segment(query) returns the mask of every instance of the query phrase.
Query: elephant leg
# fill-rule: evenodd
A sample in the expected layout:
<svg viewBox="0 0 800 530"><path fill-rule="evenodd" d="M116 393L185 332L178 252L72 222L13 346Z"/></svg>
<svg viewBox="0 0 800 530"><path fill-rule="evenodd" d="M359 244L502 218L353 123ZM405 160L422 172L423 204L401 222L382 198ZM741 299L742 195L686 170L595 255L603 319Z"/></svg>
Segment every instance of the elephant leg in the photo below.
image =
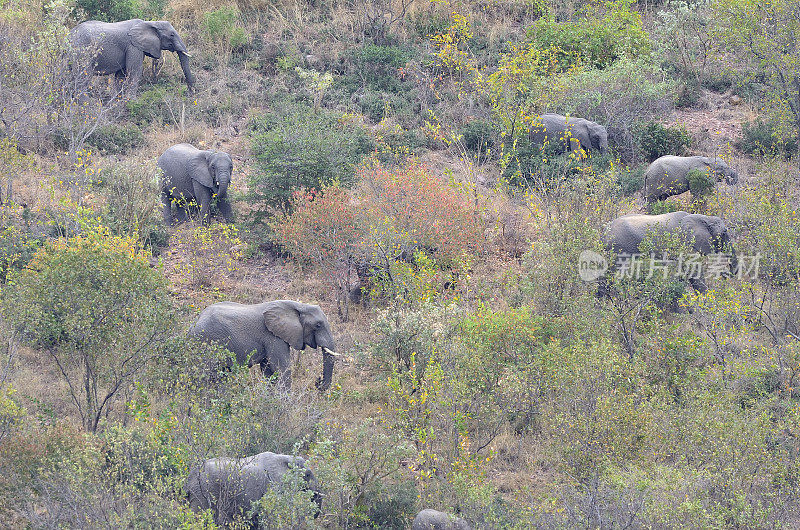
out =
<svg viewBox="0 0 800 530"><path fill-rule="evenodd" d="M274 373L274 372L268 361L266 359L259 363L259 365L262 373L267 379L271 378Z"/></svg>
<svg viewBox="0 0 800 530"><path fill-rule="evenodd" d="M162 192L162 196L163 216L165 223L169 226L173 226L172 207L172 197L167 193Z"/></svg>
<svg viewBox="0 0 800 530"><path fill-rule="evenodd" d="M291 365L288 350L286 355L277 355L272 359L275 371L278 373L278 384L280 388L287 390L291 389Z"/></svg>
<svg viewBox="0 0 800 530"><path fill-rule="evenodd" d="M126 65L125 69L127 74L127 79L129 86L129 92L131 97L135 97L138 89L138 86L142 76L144 59L144 53L133 46L131 44L126 51Z"/></svg>
<svg viewBox="0 0 800 530"><path fill-rule="evenodd" d="M218 199L217 204L218 207L226 222L230 223L233 222L233 215L232 210L230 204L227 199Z"/></svg>
<svg viewBox="0 0 800 530"><path fill-rule="evenodd" d="M195 181L193 183L195 195L195 199L200 205L200 216L203 224L207 224L210 219L210 213L211 191L207 188Z"/></svg>

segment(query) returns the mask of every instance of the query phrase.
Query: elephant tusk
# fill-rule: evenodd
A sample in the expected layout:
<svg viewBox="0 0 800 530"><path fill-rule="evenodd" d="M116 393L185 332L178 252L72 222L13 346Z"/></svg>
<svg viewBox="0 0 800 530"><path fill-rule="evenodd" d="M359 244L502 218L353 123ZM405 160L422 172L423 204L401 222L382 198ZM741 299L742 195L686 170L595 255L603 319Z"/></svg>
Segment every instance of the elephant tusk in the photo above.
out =
<svg viewBox="0 0 800 530"><path fill-rule="evenodd" d="M192 58L193 56L187 52L178 52L181 53L187 57Z"/></svg>
<svg viewBox="0 0 800 530"><path fill-rule="evenodd" d="M335 352L325 347L322 347L323 352L334 357L341 357L342 354Z"/></svg>

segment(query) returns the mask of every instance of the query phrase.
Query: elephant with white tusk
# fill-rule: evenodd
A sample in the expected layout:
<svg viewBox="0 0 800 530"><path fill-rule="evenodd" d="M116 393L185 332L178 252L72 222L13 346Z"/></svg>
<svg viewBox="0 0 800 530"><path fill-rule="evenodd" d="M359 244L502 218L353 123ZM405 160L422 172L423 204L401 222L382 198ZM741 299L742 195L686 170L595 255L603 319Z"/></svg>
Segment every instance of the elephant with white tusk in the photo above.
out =
<svg viewBox="0 0 800 530"><path fill-rule="evenodd" d="M547 143L551 145L562 145L561 151L571 151L579 155L582 151L588 155L593 149L604 155L609 151L607 131L605 127L594 122L580 118L567 117L556 114L544 114L533 121L530 131L531 142L535 145L541 146Z"/></svg>
<svg viewBox="0 0 800 530"><path fill-rule="evenodd" d="M692 156L686 157L669 155L660 157L650 164L645 173L645 196L648 202L660 200L689 191L690 187L688 173L694 169L710 175L715 181L719 182L724 180L727 184L732 185L738 183L738 173L730 167L721 159L702 156Z"/></svg>
<svg viewBox="0 0 800 530"><path fill-rule="evenodd" d="M137 19L111 23L91 20L77 25L71 32L71 42L75 52L88 54L94 74L105 75L114 74L117 80L127 80L131 95L135 96L142 75L145 56L160 60L163 50L177 53L189 90L194 90L194 77L189 66L190 55L185 44L173 26L168 21L146 21Z"/></svg>
<svg viewBox="0 0 800 530"><path fill-rule="evenodd" d="M277 372L279 384L286 388L291 388L290 346L300 351L308 347L321 349L323 353L323 374L315 383L320 392L328 389L331 384L335 359L341 355L335 352L335 344L327 317L319 306L288 300L278 300L259 304L247 305L230 302L216 303L203 310L190 330L192 335L221 344L236 355L237 362L251 366L258 364L267 378Z"/></svg>

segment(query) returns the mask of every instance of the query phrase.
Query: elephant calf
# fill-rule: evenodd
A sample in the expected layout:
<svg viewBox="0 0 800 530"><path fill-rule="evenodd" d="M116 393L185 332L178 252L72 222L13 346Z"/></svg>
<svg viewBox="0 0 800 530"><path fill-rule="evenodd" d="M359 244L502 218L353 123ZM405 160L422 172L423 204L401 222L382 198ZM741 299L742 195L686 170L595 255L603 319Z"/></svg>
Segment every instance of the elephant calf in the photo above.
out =
<svg viewBox="0 0 800 530"><path fill-rule="evenodd" d="M660 200L689 191L690 186L687 174L694 169L710 174L717 181L724 180L727 184L732 185L738 183L738 173L730 167L721 159L702 156L693 156L685 157L668 155L658 158L648 166L645 175L645 196L648 202Z"/></svg>
<svg viewBox="0 0 800 530"><path fill-rule="evenodd" d="M605 127L594 122L579 118L567 117L556 114L542 114L533 124L530 131L531 142L535 145L542 146L547 142L551 145L561 145L563 151L569 150L580 155L582 151L588 154L592 149L602 154L608 153L608 135Z"/></svg>
<svg viewBox="0 0 800 530"><path fill-rule="evenodd" d="M422 509L416 516L412 524L412 530L471 530L469 524L463 519L446 513L431 509Z"/></svg>
<svg viewBox="0 0 800 530"><path fill-rule="evenodd" d="M729 231L724 221L718 217L680 211L659 215L630 214L617 218L608 225L605 240L606 247L615 253L632 255L640 253L640 246L647 236L654 231L663 231L683 236L684 241L691 246L694 251L702 255L721 253L728 249L731 242ZM705 291L705 285L700 278L689 278L689 283L700 292ZM735 272L737 265L735 255L732 255L729 271Z"/></svg>
<svg viewBox="0 0 800 530"><path fill-rule="evenodd" d="M232 302L222 302L211 305L202 311L196 322L190 329L190 334L208 341L218 342L236 355L237 362L241 364L248 362L250 366L259 364L264 374L269 377L274 373L279 373L279 384L288 389L291 385L290 353L289 346L301 351L306 347L321 348L323 352L323 373L317 384L317 389L326 390L331 383L335 358L340 355L335 352L335 344L327 318L320 307L289 300L279 300L252 305L245 305Z"/></svg>
<svg viewBox="0 0 800 530"><path fill-rule="evenodd" d="M305 483L305 490L314 492L312 499L317 505L317 514L321 507L321 497L316 479L313 473L307 469L303 458L269 452L264 452L247 458L216 458L207 460L191 471L185 483L185 488L191 508L196 511L213 510L215 524L222 525L233 523L236 518L244 516L251 508L251 503L259 500L271 489L283 487L285 475L295 468Z"/></svg>
<svg viewBox="0 0 800 530"><path fill-rule="evenodd" d="M203 222L208 223L212 197L216 196L219 209L227 222L232 222L232 212L227 196L228 188L231 181L233 164L231 158L227 153L210 150L200 150L189 144L176 144L168 149L158 158L158 164L163 172L161 197L163 205L164 221L171 225L173 221L172 214L172 205L175 204L181 220L186 219L188 203L195 202L200 205L200 214Z"/></svg>

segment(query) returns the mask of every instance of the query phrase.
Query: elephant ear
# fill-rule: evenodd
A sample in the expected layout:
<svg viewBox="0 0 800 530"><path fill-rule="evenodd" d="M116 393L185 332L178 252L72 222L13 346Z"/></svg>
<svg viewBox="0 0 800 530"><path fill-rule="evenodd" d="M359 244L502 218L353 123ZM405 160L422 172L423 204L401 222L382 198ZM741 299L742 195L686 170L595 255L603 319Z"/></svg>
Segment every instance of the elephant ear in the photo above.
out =
<svg viewBox="0 0 800 530"><path fill-rule="evenodd" d="M191 178L209 189L214 189L214 179L209 170L208 163L205 153L203 151L197 155L192 157L189 162L189 171Z"/></svg>
<svg viewBox="0 0 800 530"><path fill-rule="evenodd" d="M279 300L267 304L263 312L266 329L286 342L293 348L297 350L303 350L305 345L304 338L303 327L297 307L297 303L286 300Z"/></svg>
<svg viewBox="0 0 800 530"><path fill-rule="evenodd" d="M150 22L142 21L132 27L128 32L128 34L134 47L140 50L150 57L157 59L161 58L161 41L158 33L155 27Z"/></svg>

